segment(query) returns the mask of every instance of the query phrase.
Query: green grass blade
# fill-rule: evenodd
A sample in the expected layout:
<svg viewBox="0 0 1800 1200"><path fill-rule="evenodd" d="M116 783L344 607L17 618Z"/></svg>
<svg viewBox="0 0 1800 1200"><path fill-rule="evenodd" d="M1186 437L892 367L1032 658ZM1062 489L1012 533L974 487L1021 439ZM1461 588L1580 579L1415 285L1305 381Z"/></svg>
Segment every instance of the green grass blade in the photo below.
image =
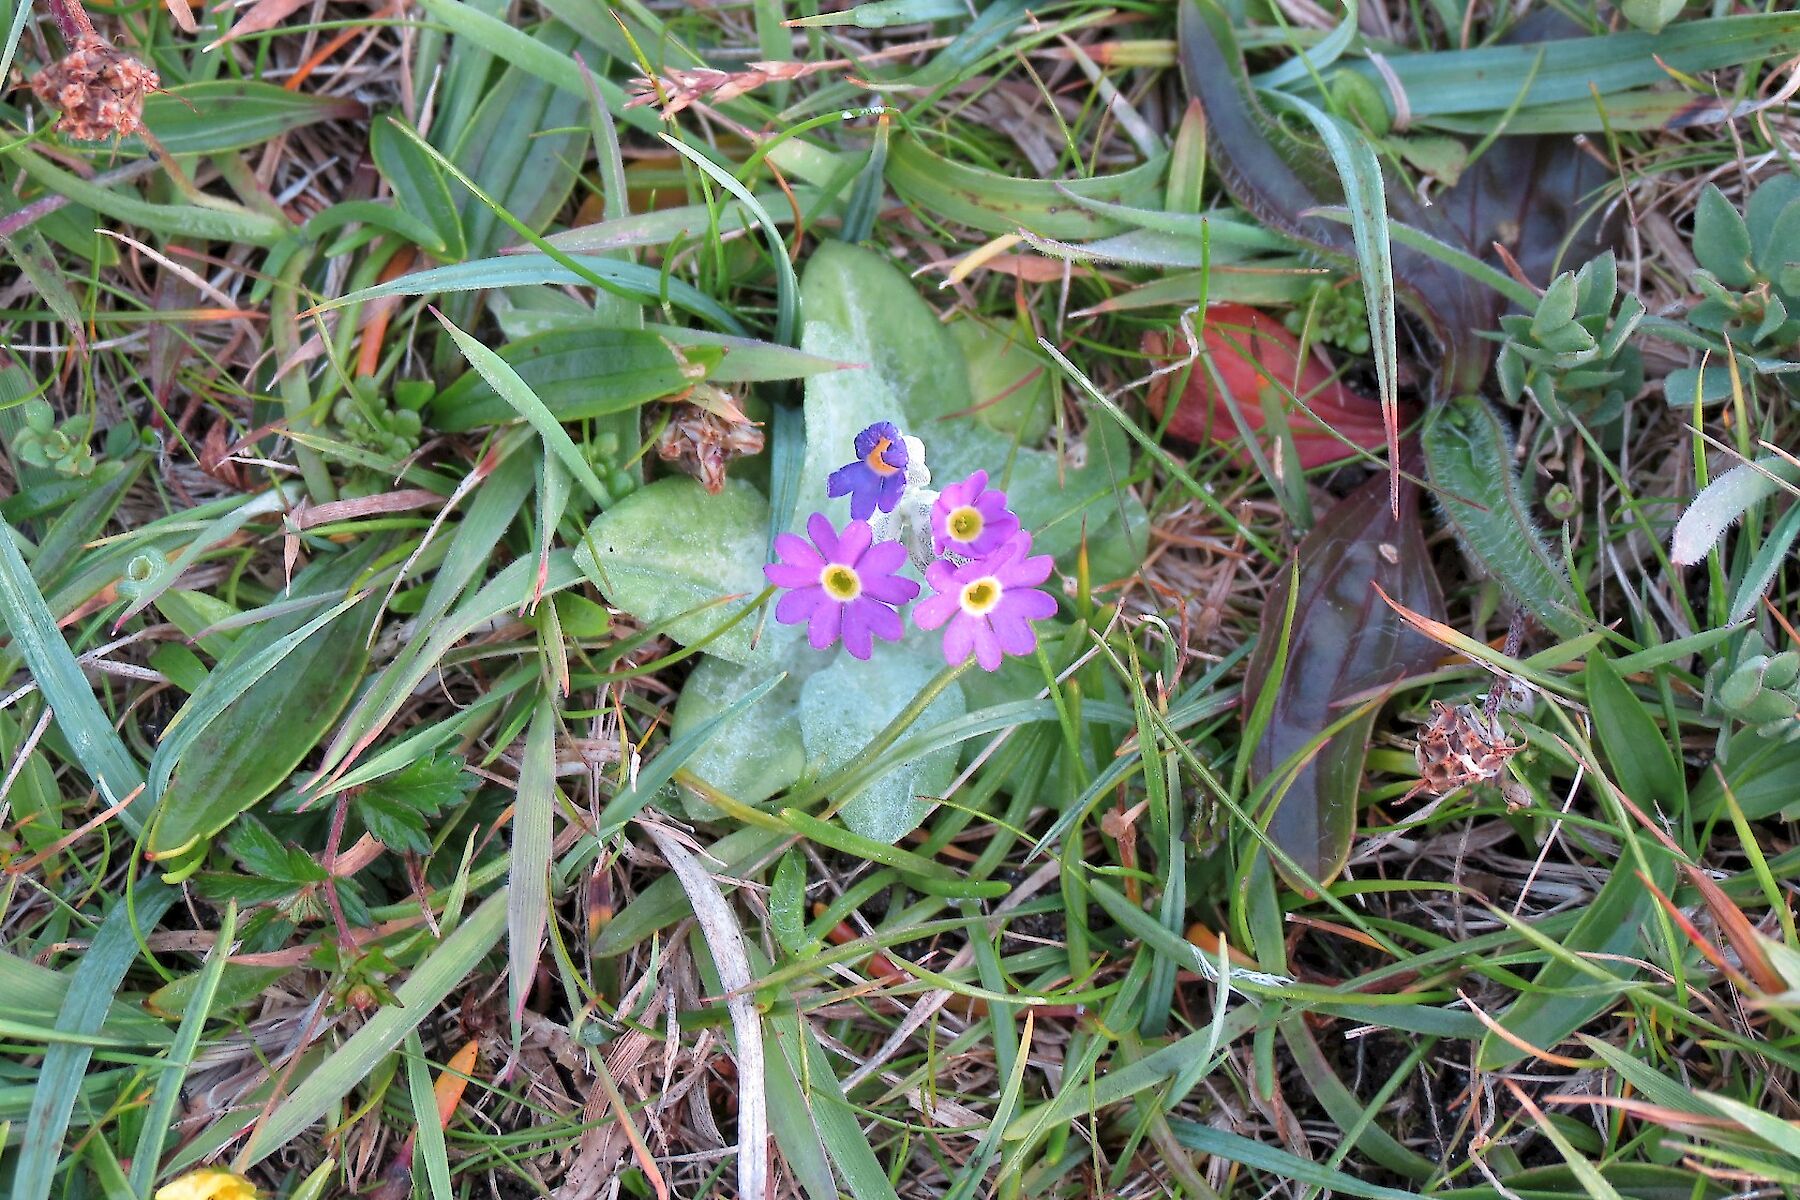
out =
<svg viewBox="0 0 1800 1200"><path fill-rule="evenodd" d="M1418 1200L1418 1193L1368 1183L1347 1174L1301 1158L1287 1151L1231 1132L1179 1118L1171 1118L1169 1124L1181 1144L1191 1149L1219 1157L1274 1176L1369 1200Z"/></svg>
<svg viewBox="0 0 1800 1200"><path fill-rule="evenodd" d="M534 709L520 767L512 830L508 910L509 1016L516 1052L522 1032L521 1021L526 1001L535 978L549 916L553 821L557 798L555 779L555 739L557 722L554 705L549 695L540 696Z"/></svg>
<svg viewBox="0 0 1800 1200"><path fill-rule="evenodd" d="M578 481L601 508L611 504L611 495L557 419L504 359L456 326L440 313L437 317L467 359L497 393L537 430L546 448Z"/></svg>
<svg viewBox="0 0 1800 1200"><path fill-rule="evenodd" d="M99 1031L118 987L139 954L141 937L154 927L180 894L152 877L144 877L115 904L74 969L69 990L56 1020L56 1030L74 1035ZM12 1200L49 1200L63 1141L92 1051L90 1046L67 1043L50 1044L39 1068L34 1096L13 1179Z"/></svg>
<svg viewBox="0 0 1800 1200"><path fill-rule="evenodd" d="M413 1112L415 1136L414 1155L423 1161L425 1178L431 1200L451 1200L454 1196L443 1127L440 1123L434 1087L428 1071L424 1049L416 1028L405 1035L404 1046L409 1098Z"/></svg>
<svg viewBox="0 0 1800 1200"><path fill-rule="evenodd" d="M228 904L223 913L212 950L207 954L196 988L155 1089L131 1163L129 1181L132 1193L140 1197L150 1192L180 1098L181 1087L193 1065L204 1028L237 932L237 910L235 902Z"/></svg>
<svg viewBox="0 0 1800 1200"><path fill-rule="evenodd" d="M282 1101L254 1131L232 1164L242 1174L302 1133L380 1065L381 1061L463 981L500 938L505 928L507 892L504 888L490 896L394 989L397 1003L383 1006Z"/></svg>
<svg viewBox="0 0 1800 1200"><path fill-rule="evenodd" d="M57 725L72 746L77 763L90 775L108 806L118 804L143 785L144 772L131 756L99 703L56 624L23 559L10 526L0 518L0 614L16 648L56 716ZM134 834L141 832L142 818L132 805L120 810L120 820Z"/></svg>
<svg viewBox="0 0 1800 1200"><path fill-rule="evenodd" d="M1372 350L1383 412L1388 420L1388 445L1396 506L1399 482L1399 398L1398 324L1384 180L1374 148L1357 128L1297 98L1278 93L1268 93L1271 104L1302 115L1317 131L1336 169L1345 192L1370 328Z"/></svg>
<svg viewBox="0 0 1800 1200"><path fill-rule="evenodd" d="M675 138L662 134L661 139L739 201L752 215L765 234L776 275L777 291L777 310L776 341L783 344L795 344L800 318L799 283L779 228L763 205L746 187L703 154Z"/></svg>

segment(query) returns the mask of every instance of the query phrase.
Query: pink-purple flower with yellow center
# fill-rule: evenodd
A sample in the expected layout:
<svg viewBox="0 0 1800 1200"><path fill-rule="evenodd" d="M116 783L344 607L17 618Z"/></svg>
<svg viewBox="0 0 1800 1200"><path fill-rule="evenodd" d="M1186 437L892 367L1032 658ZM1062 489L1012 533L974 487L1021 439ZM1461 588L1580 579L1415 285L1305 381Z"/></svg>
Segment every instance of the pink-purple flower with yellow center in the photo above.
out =
<svg viewBox="0 0 1800 1200"><path fill-rule="evenodd" d="M936 554L952 554L965 559L980 558L1001 547L1020 529L1019 519L1007 508L1006 493L986 488L988 477L986 470L978 470L965 480L948 486L940 493L931 510L933 544Z"/></svg>
<svg viewBox="0 0 1800 1200"><path fill-rule="evenodd" d="M775 619L782 624L808 624L808 640L815 649L824 649L841 639L851 656L866 660L871 656L874 637L897 642L904 632L897 608L918 596L919 583L896 575L906 562L906 551L900 543L891 541L874 544L870 525L853 519L839 536L825 515L814 513L806 525L812 542L788 532L777 536L774 547L779 561L763 567L768 582L787 591L776 605Z"/></svg>
<svg viewBox="0 0 1800 1200"><path fill-rule="evenodd" d="M1030 556L1031 535L1021 531L991 555L959 566L941 560L928 567L925 578L936 594L920 602L913 610L914 625L927 630L945 626L943 649L946 661L954 666L973 656L984 671L997 671L1005 655L1028 655L1038 646L1032 622L1052 616L1058 607L1053 595L1035 588L1049 577L1053 564L1050 555Z"/></svg>
<svg viewBox="0 0 1800 1200"><path fill-rule="evenodd" d="M891 422L878 422L867 427L856 436L854 445L858 460L833 471L827 482L827 495L831 497L850 496L852 520L866 521L878 510L885 513L892 512L898 505L906 484L905 471L910 457L901 432Z"/></svg>

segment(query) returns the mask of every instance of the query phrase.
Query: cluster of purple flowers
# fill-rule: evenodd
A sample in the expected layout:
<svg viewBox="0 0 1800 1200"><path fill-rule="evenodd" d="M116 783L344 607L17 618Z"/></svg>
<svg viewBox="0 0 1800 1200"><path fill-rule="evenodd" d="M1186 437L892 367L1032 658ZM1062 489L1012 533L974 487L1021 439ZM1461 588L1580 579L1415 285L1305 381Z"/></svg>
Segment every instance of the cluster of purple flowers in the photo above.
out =
<svg viewBox="0 0 1800 1200"><path fill-rule="evenodd" d="M927 631L942 628L945 660L955 666L972 656L984 670L997 671L1006 655L1029 655L1038 645L1033 623L1056 613L1056 599L1038 588L1051 575L1052 558L1031 555L1031 537L1008 507L1005 492L987 487L988 474L981 470L935 494L927 491L920 444L886 421L865 428L855 439L856 460L830 474L827 495L850 498L851 519L840 534L826 516L815 512L806 523L810 540L788 532L777 537L774 547L778 560L763 567L768 582L785 591L774 610L778 623L807 625L810 645L822 650L840 641L854 658L869 659L875 638L897 642L904 632L899 609L920 595L919 583L898 574L909 558L906 546L899 540L878 540L873 517L885 528L906 499L917 505L921 524L928 503L931 557L921 565L933 593L913 610L914 625Z"/></svg>

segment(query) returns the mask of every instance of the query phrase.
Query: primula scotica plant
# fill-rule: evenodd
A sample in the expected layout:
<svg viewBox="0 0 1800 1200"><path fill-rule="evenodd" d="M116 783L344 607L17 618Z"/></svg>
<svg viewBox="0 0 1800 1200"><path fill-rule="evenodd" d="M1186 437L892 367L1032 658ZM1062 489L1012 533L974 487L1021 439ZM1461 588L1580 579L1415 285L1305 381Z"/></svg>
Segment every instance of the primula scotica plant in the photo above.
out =
<svg viewBox="0 0 1800 1200"><path fill-rule="evenodd" d="M868 660L874 638L898 642L904 633L900 609L919 595L919 584L896 574L909 555L936 593L914 611L914 625L923 630L944 629L943 653L952 666L973 657L985 671L997 671L1006 655L1029 655L1038 645L1032 622L1055 614L1055 598L1037 588L1052 572L1050 556L1031 556L1031 537L1007 505L1005 492L986 488L987 474L981 470L940 492L931 490L923 444L887 421L866 427L855 439L856 460L831 473L826 494L850 499L851 520L839 535L826 515L814 512L807 521L809 540L784 532L773 543L779 560L762 568L769 582L785 590L774 615L781 624L806 624L812 648L823 650L841 640L852 657Z"/></svg>

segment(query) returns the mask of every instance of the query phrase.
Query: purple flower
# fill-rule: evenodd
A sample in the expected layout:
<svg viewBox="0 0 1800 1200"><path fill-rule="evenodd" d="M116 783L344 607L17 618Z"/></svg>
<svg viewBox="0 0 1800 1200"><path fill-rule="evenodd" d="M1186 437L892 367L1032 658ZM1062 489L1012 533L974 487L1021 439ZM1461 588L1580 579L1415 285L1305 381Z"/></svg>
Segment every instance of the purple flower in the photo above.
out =
<svg viewBox="0 0 1800 1200"><path fill-rule="evenodd" d="M938 555L951 553L965 559L980 558L1003 546L1020 528L1019 519L1006 507L1006 493L987 489L988 472L979 469L966 479L945 488L934 503L930 514L934 549Z"/></svg>
<svg viewBox="0 0 1800 1200"><path fill-rule="evenodd" d="M771 584L789 590L776 605L775 618L782 624L808 623L809 643L816 649L825 649L841 638L852 657L868 660L875 635L892 642L900 639L904 630L896 607L918 596L919 584L896 574L906 561L906 550L897 541L872 544L873 532L866 522L853 519L839 536L826 516L816 513L809 518L807 528L813 544L792 533L779 534L774 543L779 562L764 565L764 574Z"/></svg>
<svg viewBox="0 0 1800 1200"><path fill-rule="evenodd" d="M1054 596L1034 588L1047 579L1053 566L1050 555L1030 557L1031 535L1023 530L989 556L960 566L944 561L935 562L926 570L926 579L936 594L920 602L913 611L914 625L927 630L946 625L943 646L946 661L955 666L973 654L981 668L990 672L998 669L1005 654L1026 655L1036 648L1037 638L1031 622L1053 616L1057 606Z"/></svg>
<svg viewBox="0 0 1800 1200"><path fill-rule="evenodd" d="M856 436L854 444L858 461L843 466L829 475L827 493L831 497L850 495L852 520L865 521L876 511L891 512L898 506L905 485L905 469L908 464L908 452L901 433L891 422L878 422L867 427Z"/></svg>

